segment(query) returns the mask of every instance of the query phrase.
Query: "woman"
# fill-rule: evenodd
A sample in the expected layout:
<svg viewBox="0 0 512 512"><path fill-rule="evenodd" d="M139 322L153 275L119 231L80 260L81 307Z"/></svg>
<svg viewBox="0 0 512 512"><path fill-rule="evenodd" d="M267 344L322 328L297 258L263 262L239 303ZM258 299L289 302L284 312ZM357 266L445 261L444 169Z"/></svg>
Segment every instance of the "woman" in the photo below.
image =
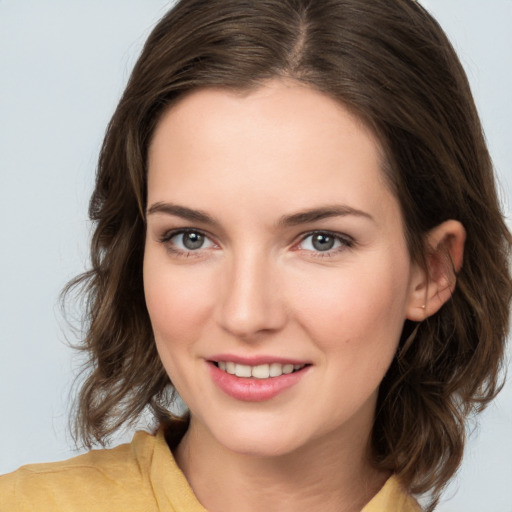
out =
<svg viewBox="0 0 512 512"><path fill-rule="evenodd" d="M91 373L80 394L77 433L90 447L151 406L161 427L156 437L138 434L131 446L92 454L55 466L27 469L3 478L1 491L10 504L89 511L108 499L113 509L173 510L220 510L416 510L410 493L433 492L433 501L461 461L465 417L494 396L507 326L511 283L506 264L510 241L497 204L491 166L464 73L446 38L435 22L414 1L369 2L355 1L180 2L153 30L109 127L103 148L90 213L97 224L92 246L92 270L81 279L89 294L90 329L84 344L91 357ZM191 414L180 421L169 418L169 378L187 404Z"/></svg>

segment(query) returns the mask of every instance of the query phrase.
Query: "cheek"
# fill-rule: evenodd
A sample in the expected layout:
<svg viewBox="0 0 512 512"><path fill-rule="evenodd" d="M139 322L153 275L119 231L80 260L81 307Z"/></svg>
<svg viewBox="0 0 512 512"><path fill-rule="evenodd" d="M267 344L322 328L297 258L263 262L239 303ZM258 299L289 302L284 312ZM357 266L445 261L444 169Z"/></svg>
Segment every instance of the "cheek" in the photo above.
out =
<svg viewBox="0 0 512 512"><path fill-rule="evenodd" d="M173 348L186 345L190 339L198 339L198 334L203 330L210 315L214 285L208 277L208 273L199 270L192 275L177 266L171 267L148 254L145 258L144 265L144 286L146 303L159 350Z"/></svg>
<svg viewBox="0 0 512 512"><path fill-rule="evenodd" d="M396 269L394 264L379 263L372 266L366 266L367 270L355 271L352 267L346 271L342 270L336 275L328 274L316 274L314 282L304 278L294 293L297 299L295 310L302 325L310 334L311 338L331 353L342 352L344 357L359 359L364 351L371 360L378 359L378 354L385 352L394 353L403 327L408 286L405 271ZM402 268L407 269L406 263Z"/></svg>

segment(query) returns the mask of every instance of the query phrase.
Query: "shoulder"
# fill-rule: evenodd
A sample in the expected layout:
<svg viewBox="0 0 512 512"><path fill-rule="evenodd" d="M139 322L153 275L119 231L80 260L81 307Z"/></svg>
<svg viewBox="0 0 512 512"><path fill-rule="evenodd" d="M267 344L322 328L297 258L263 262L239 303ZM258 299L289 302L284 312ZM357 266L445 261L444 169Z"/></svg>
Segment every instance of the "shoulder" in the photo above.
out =
<svg viewBox="0 0 512 512"><path fill-rule="evenodd" d="M397 477L392 475L386 482L378 493L374 497L364 508L361 512L386 512L390 511L397 512L421 512L421 509L417 502L401 485Z"/></svg>
<svg viewBox="0 0 512 512"><path fill-rule="evenodd" d="M124 444L112 449L95 450L62 462L43 464L36 464L25 466L12 473L0 477L0 510L19 511L29 510L48 511L86 511L102 510L105 503L109 503L109 510L117 510L116 505L122 507L129 503L131 508L147 510L148 501L152 501L151 486L149 480L149 471L154 450L155 437L144 432L137 432L130 444ZM144 507L137 507L138 502L145 503Z"/></svg>

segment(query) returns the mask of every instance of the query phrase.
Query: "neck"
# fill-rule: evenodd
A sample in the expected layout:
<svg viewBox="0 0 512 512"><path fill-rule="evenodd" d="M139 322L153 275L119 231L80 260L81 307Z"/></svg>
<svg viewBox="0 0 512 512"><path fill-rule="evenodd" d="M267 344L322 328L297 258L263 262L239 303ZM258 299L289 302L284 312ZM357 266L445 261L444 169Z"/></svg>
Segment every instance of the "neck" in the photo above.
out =
<svg viewBox="0 0 512 512"><path fill-rule="evenodd" d="M360 512L364 506L380 489L389 475L374 469L369 462L367 444L369 433L353 435L348 438L336 432L287 454L274 457L258 457L233 452L218 444L206 428L192 417L190 427L175 452L176 459L200 502L210 512L298 512L316 510L327 512Z"/></svg>

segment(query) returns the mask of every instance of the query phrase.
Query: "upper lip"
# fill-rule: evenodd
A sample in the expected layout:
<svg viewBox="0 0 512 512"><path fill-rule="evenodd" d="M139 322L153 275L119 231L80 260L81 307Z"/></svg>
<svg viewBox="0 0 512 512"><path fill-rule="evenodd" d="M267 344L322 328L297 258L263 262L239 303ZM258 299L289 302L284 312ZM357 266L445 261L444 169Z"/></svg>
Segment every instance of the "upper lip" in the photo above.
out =
<svg viewBox="0 0 512 512"><path fill-rule="evenodd" d="M232 362L243 365L254 366L265 364L279 363L284 365L286 364L303 365L310 364L310 362L304 360L267 355L249 356L243 356L232 354L221 354L212 356L206 359L215 362Z"/></svg>

